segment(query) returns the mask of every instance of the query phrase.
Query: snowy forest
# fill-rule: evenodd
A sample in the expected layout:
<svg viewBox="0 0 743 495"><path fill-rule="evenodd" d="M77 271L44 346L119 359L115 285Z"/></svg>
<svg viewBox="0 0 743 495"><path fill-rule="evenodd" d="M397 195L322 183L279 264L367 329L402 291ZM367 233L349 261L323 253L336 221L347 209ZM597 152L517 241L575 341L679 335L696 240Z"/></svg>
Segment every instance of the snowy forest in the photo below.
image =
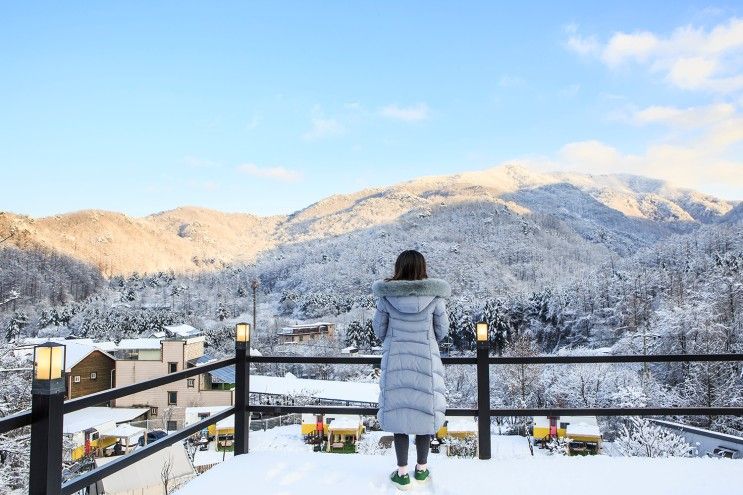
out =
<svg viewBox="0 0 743 495"><path fill-rule="evenodd" d="M413 209L393 221L336 235L283 244L260 254L253 263L234 263L216 271L135 273L105 277L94 266L51 251L0 246L0 374L0 416L28 407L30 382L28 363L14 359L11 346L27 337L72 335L108 341L140 336L169 324L188 323L205 331L210 353L224 356L233 351L232 331L237 320L252 321L253 283L257 282L257 322L252 345L265 354L332 355L351 345L365 354L379 352L370 323L375 303L369 289L374 280L390 276L395 257L404 248L420 249L428 259L429 275L449 280L454 293L449 302L450 333L440 345L444 355L468 355L474 351L474 324L480 320L489 323L492 354L522 356L549 354L678 354L743 352L743 229L739 221L698 223L681 229L639 230L628 236L626 226L585 228L587 220L546 213L524 214L485 202L472 201L433 208ZM743 406L743 382L740 363L672 363L643 365L491 366L491 395L494 407ZM278 346L276 332L287 323L333 321L339 329L337 338L290 346ZM450 407L473 406L476 387L474 372L464 365L446 367ZM294 374L323 378L373 380L371 370L358 367L309 365L291 367ZM722 432L743 434L743 420L733 417L690 417L676 419ZM28 438L27 431L0 438L0 450L8 457ZM605 424L607 433L621 433L622 424L612 419ZM288 369L275 364L263 372L282 373Z"/></svg>

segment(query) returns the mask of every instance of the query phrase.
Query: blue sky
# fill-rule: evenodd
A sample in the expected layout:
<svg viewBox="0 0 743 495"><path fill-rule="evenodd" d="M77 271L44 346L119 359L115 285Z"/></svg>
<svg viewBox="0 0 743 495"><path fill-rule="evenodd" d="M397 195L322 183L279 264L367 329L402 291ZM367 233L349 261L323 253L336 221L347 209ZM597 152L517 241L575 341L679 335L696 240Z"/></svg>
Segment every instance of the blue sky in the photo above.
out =
<svg viewBox="0 0 743 495"><path fill-rule="evenodd" d="M543 170L566 169L598 173L630 172L663 178L727 198L743 199L743 9L739 3L655 2L571 2L523 2L507 7L494 2L41 2L4 2L0 3L0 209L40 216L87 208L109 209L139 216L184 205L267 214L292 212L328 195L428 175L481 169L515 160Z"/></svg>

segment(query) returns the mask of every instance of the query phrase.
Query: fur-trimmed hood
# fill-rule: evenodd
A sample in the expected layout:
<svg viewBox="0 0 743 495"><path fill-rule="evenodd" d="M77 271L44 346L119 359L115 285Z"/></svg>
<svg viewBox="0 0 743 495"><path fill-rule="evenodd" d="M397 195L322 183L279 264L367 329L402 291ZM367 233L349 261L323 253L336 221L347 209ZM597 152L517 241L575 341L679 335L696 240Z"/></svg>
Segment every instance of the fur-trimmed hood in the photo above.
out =
<svg viewBox="0 0 743 495"><path fill-rule="evenodd" d="M372 291L375 296L382 297L409 296L430 296L447 298L451 296L451 289L449 285L446 281L441 279L430 278L421 280L390 280L392 281L381 280L375 281L372 285Z"/></svg>

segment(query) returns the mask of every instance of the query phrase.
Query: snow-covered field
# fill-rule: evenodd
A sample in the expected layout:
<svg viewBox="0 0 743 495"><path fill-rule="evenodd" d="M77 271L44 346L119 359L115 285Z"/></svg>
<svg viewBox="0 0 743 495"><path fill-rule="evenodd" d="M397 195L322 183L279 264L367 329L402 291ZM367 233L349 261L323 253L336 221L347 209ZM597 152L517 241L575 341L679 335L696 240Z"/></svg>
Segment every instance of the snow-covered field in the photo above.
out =
<svg viewBox="0 0 743 495"><path fill-rule="evenodd" d="M689 459L675 458L660 459L612 457L607 456L583 457L549 456L537 449L533 458L530 454L525 438L516 436L493 436L492 460L458 459L432 454L429 460L434 480L430 486L413 488L415 492L442 494L556 495L582 493L596 493L600 495L625 495L629 493L661 495L695 495L705 493L728 493L743 475L743 461L693 458ZM206 493L242 493L244 486L250 493L284 495L390 495L398 492L388 484L386 476L394 469L395 462L393 450L383 451L381 455L350 455L315 453L302 443L298 424L261 432L251 432L251 454L230 459L197 478L178 491L178 495L198 495ZM369 432L365 437L374 444L385 433Z"/></svg>

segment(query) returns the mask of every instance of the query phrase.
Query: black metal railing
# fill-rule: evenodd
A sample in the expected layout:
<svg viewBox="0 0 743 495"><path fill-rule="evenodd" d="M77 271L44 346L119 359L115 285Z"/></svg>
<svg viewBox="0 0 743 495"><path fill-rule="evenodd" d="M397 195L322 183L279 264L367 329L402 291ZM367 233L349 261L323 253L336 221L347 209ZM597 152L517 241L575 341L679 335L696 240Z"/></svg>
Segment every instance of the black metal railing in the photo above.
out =
<svg viewBox="0 0 743 495"><path fill-rule="evenodd" d="M62 484L50 482L61 478L51 471L61 472L63 465L49 466L47 460L58 457L53 452L62 450L62 435L50 435L45 439L44 448L31 449L30 474L31 479L37 478L32 485L43 489L30 490L31 494L70 495L106 477L194 434L207 427L235 413L235 455L248 452L248 417L251 412L274 413L307 413L375 415L379 410L375 407L331 406L325 405L257 405L249 403L250 364L318 364L381 365L381 356L342 357L250 356L244 345L237 349L236 356L124 387L119 387L65 402L57 408L33 403L32 410L24 411L0 419L0 434L29 425L34 429L61 433L63 414L72 412L232 365L236 365L235 405L190 426ZM490 458L490 417L517 416L654 416L685 415L718 416L722 415L743 416L743 407L658 407L634 408L490 408L489 365L559 365L582 364L702 362L743 362L743 354L637 355L622 355L497 357L489 356L489 348L482 346L477 349L477 357L443 357L442 362L446 365L475 365L477 369L478 397L476 408L453 408L446 411L448 416L477 416L479 425L478 450L481 459Z"/></svg>

